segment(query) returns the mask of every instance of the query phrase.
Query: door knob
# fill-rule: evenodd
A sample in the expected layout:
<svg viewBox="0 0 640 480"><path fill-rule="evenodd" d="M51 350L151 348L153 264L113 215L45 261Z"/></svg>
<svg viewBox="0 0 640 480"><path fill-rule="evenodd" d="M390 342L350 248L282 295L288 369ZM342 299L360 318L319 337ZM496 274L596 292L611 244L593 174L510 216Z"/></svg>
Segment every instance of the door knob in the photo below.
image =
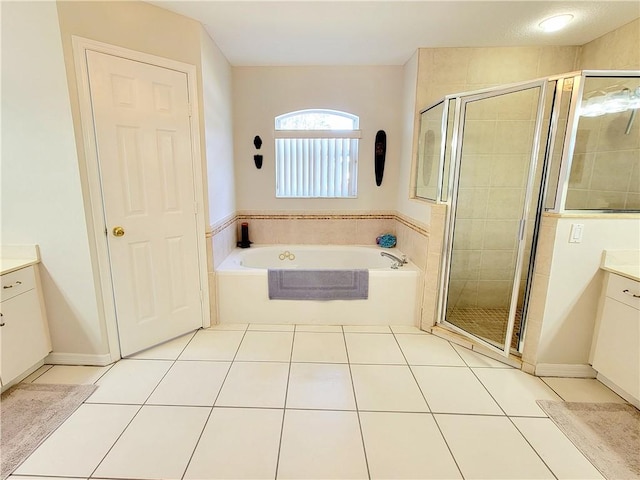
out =
<svg viewBox="0 0 640 480"><path fill-rule="evenodd" d="M112 232L115 237L121 237L125 235L125 231L124 231L123 227L119 226L115 226L117 227L114 227Z"/></svg>

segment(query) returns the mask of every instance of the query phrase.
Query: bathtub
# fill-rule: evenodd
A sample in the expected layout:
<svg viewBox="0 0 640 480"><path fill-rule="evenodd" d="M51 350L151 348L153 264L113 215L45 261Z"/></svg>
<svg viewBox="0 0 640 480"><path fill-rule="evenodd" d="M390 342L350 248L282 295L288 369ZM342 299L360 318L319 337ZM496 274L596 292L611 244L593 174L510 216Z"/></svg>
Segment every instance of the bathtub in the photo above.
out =
<svg viewBox="0 0 640 480"><path fill-rule="evenodd" d="M403 256L397 249L390 250L366 246L333 246L280 245L276 246L253 246L248 249L235 249L222 263L216 271L216 280L219 323L230 323L366 325L417 325L420 271L411 261L398 269L391 269L392 260L380 255L383 250L398 256ZM369 269L369 293L367 300L334 300L328 301L270 300L268 296L267 273L268 268L277 269L293 268L302 269Z"/></svg>

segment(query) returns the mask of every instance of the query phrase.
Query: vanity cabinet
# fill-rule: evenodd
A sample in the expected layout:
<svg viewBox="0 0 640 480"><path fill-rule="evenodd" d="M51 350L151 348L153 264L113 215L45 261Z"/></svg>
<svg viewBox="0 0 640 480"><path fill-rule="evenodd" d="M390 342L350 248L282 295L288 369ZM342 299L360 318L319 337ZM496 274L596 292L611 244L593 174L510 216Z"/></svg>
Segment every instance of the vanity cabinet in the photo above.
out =
<svg viewBox="0 0 640 480"><path fill-rule="evenodd" d="M592 366L598 373L598 378L628 401L638 406L640 395L640 282L611 272L606 273L605 289L594 350Z"/></svg>
<svg viewBox="0 0 640 480"><path fill-rule="evenodd" d="M0 377L4 388L35 366L45 358L51 350L51 345L43 301L40 289L37 265L29 265L1 275L0 303Z"/></svg>

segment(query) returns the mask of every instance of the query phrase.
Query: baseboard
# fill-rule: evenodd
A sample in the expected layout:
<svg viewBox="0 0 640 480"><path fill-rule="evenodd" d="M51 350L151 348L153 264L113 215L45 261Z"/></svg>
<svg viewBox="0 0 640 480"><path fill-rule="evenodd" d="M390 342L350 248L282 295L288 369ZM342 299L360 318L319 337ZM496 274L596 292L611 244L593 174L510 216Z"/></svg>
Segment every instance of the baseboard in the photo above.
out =
<svg viewBox="0 0 640 480"><path fill-rule="evenodd" d="M625 390L620 387L606 377L599 373L598 372L597 378L598 380L628 402L635 406L636 408L640 409L640 399L636 398Z"/></svg>
<svg viewBox="0 0 640 480"><path fill-rule="evenodd" d="M546 364L542 363L535 366L535 375L541 377L545 376L548 377L560 377L583 378L596 378L597 373L590 365L584 364Z"/></svg>
<svg viewBox="0 0 640 480"><path fill-rule="evenodd" d="M113 363L113 361L110 354L86 354L64 353L58 353L54 352L47 356L44 363L48 364L71 365L105 366Z"/></svg>

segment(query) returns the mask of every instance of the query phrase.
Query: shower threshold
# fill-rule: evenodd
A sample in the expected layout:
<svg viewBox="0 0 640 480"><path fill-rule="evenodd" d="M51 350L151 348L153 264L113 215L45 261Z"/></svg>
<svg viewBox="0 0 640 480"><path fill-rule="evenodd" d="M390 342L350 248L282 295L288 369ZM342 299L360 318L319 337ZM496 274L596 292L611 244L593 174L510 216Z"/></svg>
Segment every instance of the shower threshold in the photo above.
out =
<svg viewBox="0 0 640 480"><path fill-rule="evenodd" d="M454 308L448 311L446 318L447 322L481 339L490 343L498 348L502 348L504 338L506 334L508 310L503 308L491 308L470 307L466 308ZM513 334L511 340L511 350L514 355L519 355L518 347L522 317L522 309L517 309Z"/></svg>

